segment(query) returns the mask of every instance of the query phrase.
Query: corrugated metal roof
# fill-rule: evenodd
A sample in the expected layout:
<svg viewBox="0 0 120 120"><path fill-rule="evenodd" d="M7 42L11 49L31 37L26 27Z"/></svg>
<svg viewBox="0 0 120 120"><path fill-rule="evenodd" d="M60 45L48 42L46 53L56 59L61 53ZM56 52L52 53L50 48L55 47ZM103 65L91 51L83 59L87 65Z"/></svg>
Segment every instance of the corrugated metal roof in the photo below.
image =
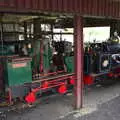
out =
<svg viewBox="0 0 120 120"><path fill-rule="evenodd" d="M95 16L113 17L120 18L120 1L118 0L0 0L0 11L6 12L34 12L32 13L41 12L53 12L70 13L78 13L82 15Z"/></svg>

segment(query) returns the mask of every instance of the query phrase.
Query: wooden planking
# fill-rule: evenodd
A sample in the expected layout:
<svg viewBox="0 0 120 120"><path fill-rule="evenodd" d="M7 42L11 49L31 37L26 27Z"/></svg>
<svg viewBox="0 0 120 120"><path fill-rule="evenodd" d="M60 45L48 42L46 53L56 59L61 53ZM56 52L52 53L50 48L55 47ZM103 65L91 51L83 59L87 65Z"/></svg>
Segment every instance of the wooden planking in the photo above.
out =
<svg viewBox="0 0 120 120"><path fill-rule="evenodd" d="M54 12L71 13L79 13L81 15L98 16L111 17L120 18L120 12L119 14L120 7L120 3L119 1L109 0L0 0L0 10L4 11L8 10L10 13L11 7L12 9L11 13L12 12L16 12L16 9L18 13L20 11L24 12L28 12L26 11L32 12L36 11L35 12L39 11L43 12L47 11L48 12Z"/></svg>

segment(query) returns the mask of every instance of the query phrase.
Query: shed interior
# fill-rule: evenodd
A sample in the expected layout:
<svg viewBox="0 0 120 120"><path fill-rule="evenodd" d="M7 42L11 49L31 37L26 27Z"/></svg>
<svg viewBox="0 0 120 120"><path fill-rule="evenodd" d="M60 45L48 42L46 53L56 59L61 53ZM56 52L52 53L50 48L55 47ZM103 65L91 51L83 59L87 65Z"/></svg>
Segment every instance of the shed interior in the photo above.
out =
<svg viewBox="0 0 120 120"><path fill-rule="evenodd" d="M75 79L74 64L74 19L73 15L63 14L54 14L42 13L38 15L16 14L7 14L1 13L0 16L0 87L0 91L2 99L1 102L6 101L11 104L17 100L21 101L21 98L28 103L35 103L36 99L42 96L51 94L56 93L64 94L73 88L75 84L76 78ZM119 20L113 19L102 18L92 17L84 17L83 20L84 27L93 27L110 26L110 38L104 42L100 43L95 42L93 43L84 43L84 49L83 53L84 61L84 88L95 85L102 85L114 83L115 81L119 79L120 63L120 56L119 52L120 47L119 40L118 36L113 36L114 32L117 30L119 36ZM71 37L73 41L70 41Z"/></svg>

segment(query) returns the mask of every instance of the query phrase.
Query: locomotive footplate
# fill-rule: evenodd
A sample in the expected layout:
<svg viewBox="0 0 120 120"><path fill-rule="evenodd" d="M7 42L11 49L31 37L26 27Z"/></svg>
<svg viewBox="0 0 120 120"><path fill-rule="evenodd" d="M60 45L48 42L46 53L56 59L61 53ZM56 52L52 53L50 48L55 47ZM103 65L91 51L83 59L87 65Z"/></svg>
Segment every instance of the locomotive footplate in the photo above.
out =
<svg viewBox="0 0 120 120"><path fill-rule="evenodd" d="M31 82L33 83L37 83L45 81L55 80L60 79L66 79L70 77L70 76L74 76L74 73L69 73L71 74L66 73L62 74L64 73L61 74L52 76L47 76L43 78L33 81Z"/></svg>

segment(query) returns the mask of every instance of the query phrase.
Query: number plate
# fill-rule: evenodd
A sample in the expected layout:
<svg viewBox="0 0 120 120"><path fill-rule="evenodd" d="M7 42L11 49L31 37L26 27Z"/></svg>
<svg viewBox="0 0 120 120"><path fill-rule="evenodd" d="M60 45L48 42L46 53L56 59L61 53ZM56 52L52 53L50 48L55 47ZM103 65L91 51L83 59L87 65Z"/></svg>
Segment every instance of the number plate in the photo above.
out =
<svg viewBox="0 0 120 120"><path fill-rule="evenodd" d="M13 69L14 68L24 67L28 64L26 63L14 63L16 64L12 64Z"/></svg>

